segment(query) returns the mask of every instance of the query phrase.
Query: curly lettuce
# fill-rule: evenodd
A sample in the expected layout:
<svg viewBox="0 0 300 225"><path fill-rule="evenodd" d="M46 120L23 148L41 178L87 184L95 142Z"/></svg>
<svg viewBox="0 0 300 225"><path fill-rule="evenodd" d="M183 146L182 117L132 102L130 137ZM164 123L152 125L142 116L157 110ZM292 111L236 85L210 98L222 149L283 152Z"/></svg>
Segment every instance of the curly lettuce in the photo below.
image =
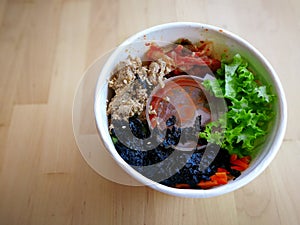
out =
<svg viewBox="0 0 300 225"><path fill-rule="evenodd" d="M241 157L255 154L255 147L259 139L264 137L267 133L267 127L273 115L271 106L275 96L270 93L270 88L265 85L261 85L261 83L248 68L248 63L237 53L229 63L224 60L222 60L221 68L217 71L216 79L210 79L204 80L203 85L210 93L216 97L225 99L227 103L228 111L217 120L207 124L205 130L198 135L202 138L206 138L208 142L217 144L228 151L231 154L236 154Z"/></svg>

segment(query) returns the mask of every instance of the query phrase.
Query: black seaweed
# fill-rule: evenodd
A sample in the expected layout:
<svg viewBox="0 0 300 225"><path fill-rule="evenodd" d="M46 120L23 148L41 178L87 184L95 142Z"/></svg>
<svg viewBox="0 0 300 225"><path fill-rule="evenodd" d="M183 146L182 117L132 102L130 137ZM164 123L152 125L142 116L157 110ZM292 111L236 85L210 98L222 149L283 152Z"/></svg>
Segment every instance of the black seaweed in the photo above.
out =
<svg viewBox="0 0 300 225"><path fill-rule="evenodd" d="M197 184L203 180L209 180L211 175L215 174L218 168L223 168L230 172L234 179L241 175L240 171L231 169L230 164L230 156L228 152L217 145L207 143L205 139L199 138L197 147L192 151L188 152L175 150L174 146L178 144L179 140L188 141L190 135L195 135L205 128L201 126L201 116L198 117L193 127L189 128L182 128L176 127L176 117L173 116L166 121L167 129L163 141L156 147L147 151L130 149L128 143L132 144L132 140L128 140L123 144L118 140L113 129L111 131L111 136L113 139L116 150L126 163L132 166L139 172L150 179L152 179L162 184L173 187L177 184L182 183L189 184L193 188L200 188ZM150 130L146 122L143 122L136 116L129 118L129 126L134 136L140 139L148 138L151 135ZM159 178L161 174L166 174L170 171L177 171L169 175L167 179L159 180L154 179ZM150 171L145 167L151 165L158 165ZM173 154L172 161L165 160ZM183 132L187 137L181 137ZM164 164L158 164L163 161L164 161Z"/></svg>

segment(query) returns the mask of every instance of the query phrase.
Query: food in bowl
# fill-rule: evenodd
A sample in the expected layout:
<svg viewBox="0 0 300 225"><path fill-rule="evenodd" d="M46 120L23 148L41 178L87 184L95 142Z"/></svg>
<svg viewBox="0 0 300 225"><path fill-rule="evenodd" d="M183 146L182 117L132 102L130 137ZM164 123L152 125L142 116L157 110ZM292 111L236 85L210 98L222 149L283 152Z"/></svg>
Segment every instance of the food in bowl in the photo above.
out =
<svg viewBox="0 0 300 225"><path fill-rule="evenodd" d="M252 158L257 155L256 147L267 133L269 123L272 119L272 105L275 98L262 79L248 68L247 63L238 53L231 58L217 55L212 41L203 40L193 43L187 39L181 38L173 43L165 46L160 46L155 43L146 43L150 49L145 54L144 60L138 57L130 57L125 61L119 63L109 81L109 87L114 90L114 96L109 100L107 112L109 121L109 131L116 150L125 162L132 166L138 172L152 180L164 185L176 188L207 189L226 184L240 176L242 172L248 168ZM223 99L229 111L222 110L221 115L215 115L212 111L213 104L210 99Z"/></svg>

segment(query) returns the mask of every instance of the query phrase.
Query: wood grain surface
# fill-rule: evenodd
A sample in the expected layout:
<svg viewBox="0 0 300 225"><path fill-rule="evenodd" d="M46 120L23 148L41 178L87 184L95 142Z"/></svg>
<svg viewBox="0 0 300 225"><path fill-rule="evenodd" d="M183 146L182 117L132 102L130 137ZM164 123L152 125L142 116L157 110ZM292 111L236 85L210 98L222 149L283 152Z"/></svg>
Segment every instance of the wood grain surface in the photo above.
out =
<svg viewBox="0 0 300 225"><path fill-rule="evenodd" d="M300 183L299 174L300 168L299 89L300 77L298 71L300 56L300 2L296 0L283 1L277 0L227 1L209 0L169 0L163 1L115 0L0 0L0 225L68 225L117 224L132 225L223 224L243 224L272 224L293 225L300 224ZM94 60L115 47L132 34L154 25L174 21L189 21L205 23L219 26L234 32L247 40L260 50L272 64L278 73L286 92L289 114L288 127L284 141L278 155L264 173L245 187L226 195L209 199L188 199L169 196L145 187L134 187L118 184L102 177L89 167L78 150L73 133L72 118L72 106L77 87L84 72Z"/></svg>

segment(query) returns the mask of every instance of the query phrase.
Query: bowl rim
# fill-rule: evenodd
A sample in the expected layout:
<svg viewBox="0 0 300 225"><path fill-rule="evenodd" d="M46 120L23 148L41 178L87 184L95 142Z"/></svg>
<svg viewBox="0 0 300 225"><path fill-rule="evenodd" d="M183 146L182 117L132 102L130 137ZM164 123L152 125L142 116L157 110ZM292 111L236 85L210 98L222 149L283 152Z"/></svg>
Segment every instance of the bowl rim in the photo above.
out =
<svg viewBox="0 0 300 225"><path fill-rule="evenodd" d="M214 197L234 191L244 186L252 181L263 172L275 157L279 150L285 134L287 123L287 104L285 94L279 78L269 61L253 46L249 42L235 34L223 28L217 27L217 26L194 22L173 22L171 23L166 23L154 26L141 31L131 36L121 43L111 55L103 67L99 76L96 86L95 95L94 110L96 126L100 137L105 147L110 153L119 166L135 179L143 184L156 190L167 194L181 197L202 198ZM100 78L103 73L110 68L110 65L123 48L139 38L150 33L166 29L174 28L178 27L191 27L205 29L216 32L220 32L227 38L231 39L243 46L252 54L256 57L266 70L273 83L272 85L278 97L277 98L279 111L278 112L280 120L277 130L274 135L273 141L266 155L259 162L260 166L255 168L244 177L241 179L234 180L234 185L230 182L227 184L211 189L206 190L200 189L180 189L169 187L153 181L146 177L145 177L125 162L117 152L115 148L111 149L112 141L104 138L100 128L102 123L101 122L99 107L97 107L99 100L99 93L98 95L99 88L103 83Z"/></svg>

